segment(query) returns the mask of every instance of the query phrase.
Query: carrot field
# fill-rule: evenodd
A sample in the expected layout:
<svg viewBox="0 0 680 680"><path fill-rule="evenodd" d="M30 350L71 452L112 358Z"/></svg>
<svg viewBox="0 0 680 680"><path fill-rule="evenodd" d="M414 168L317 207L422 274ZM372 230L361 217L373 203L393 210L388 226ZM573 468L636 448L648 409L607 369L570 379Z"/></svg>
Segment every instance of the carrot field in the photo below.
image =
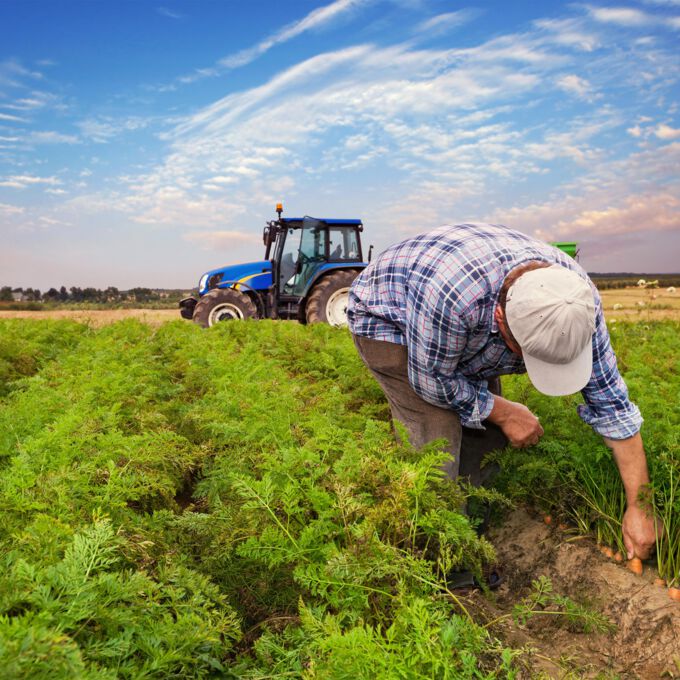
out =
<svg viewBox="0 0 680 680"><path fill-rule="evenodd" d="M538 414L547 434L534 449L493 453L502 468L495 489L475 490L444 477L439 468L446 457L435 443L420 452L394 442L385 398L358 358L347 330L269 321L225 323L208 330L180 321L154 325L131 319L100 327L66 320L0 319L0 678L26 678L433 678L680 677L680 605L669 598L669 587L680 587L680 358L677 321L616 322L611 335L632 399L641 407L660 537L657 552L640 578L596 552L597 543L619 550L623 491L608 449L574 413L579 396L556 399L537 394L523 376L504 378L505 395L524 402ZM543 559L565 548L577 562L619 571L626 602L645 593L643 608L658 610L653 627L635 618L633 635L662 645L626 646L629 620L588 587L569 587ZM480 574L486 565L519 557L512 541L528 530L524 552L538 551L527 564L511 567L500 593L458 594L447 587L447 574L462 567ZM475 520L459 513L464 502L493 504L496 526L490 537L478 537ZM619 642L629 657L606 659L604 650L585 659L556 647L558 640L610 650Z"/></svg>

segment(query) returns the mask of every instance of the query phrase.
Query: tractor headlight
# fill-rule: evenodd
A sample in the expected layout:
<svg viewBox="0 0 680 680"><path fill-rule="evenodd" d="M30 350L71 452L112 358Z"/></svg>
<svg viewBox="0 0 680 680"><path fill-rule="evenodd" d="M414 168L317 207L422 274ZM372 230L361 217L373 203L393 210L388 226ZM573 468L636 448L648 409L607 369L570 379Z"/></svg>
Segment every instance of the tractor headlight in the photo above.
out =
<svg viewBox="0 0 680 680"><path fill-rule="evenodd" d="M198 285L199 293L205 289L208 279L208 274L204 274L201 278Z"/></svg>

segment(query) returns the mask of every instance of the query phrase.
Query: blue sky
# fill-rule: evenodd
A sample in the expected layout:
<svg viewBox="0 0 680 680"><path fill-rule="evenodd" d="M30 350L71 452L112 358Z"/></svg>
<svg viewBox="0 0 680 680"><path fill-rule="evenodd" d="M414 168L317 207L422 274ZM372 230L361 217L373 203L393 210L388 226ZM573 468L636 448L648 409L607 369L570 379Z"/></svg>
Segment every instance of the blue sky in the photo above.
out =
<svg viewBox="0 0 680 680"><path fill-rule="evenodd" d="M678 272L680 247L680 0L596 3L478 2L471 4L433 0L233 0L152 1L1 0L0 13L0 286L192 287L204 269L262 257L261 230L281 200L286 214L364 219L366 240L379 250L403 238L446 223L487 221L505 224L541 238L580 241L583 265L591 271Z"/></svg>

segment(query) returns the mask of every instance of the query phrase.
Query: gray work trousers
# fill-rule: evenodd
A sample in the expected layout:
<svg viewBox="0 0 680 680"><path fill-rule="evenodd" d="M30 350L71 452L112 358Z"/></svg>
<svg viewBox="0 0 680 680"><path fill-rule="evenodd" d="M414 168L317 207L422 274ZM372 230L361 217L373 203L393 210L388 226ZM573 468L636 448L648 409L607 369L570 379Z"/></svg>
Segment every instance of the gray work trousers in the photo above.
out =
<svg viewBox="0 0 680 680"><path fill-rule="evenodd" d="M410 442L414 447L419 448L436 439L447 439L450 456L443 469L451 479L460 476L468 477L471 483L476 486L484 485L497 470L496 464L482 467L482 459L488 452L505 447L508 441L500 428L488 421L484 422L485 430L462 427L459 416L453 411L430 404L417 395L409 383L407 368L408 351L405 346L354 335L353 339L360 356L382 388L390 406L393 419L399 421L406 427ZM489 388L492 393L500 395L500 380L496 378L489 381Z"/></svg>

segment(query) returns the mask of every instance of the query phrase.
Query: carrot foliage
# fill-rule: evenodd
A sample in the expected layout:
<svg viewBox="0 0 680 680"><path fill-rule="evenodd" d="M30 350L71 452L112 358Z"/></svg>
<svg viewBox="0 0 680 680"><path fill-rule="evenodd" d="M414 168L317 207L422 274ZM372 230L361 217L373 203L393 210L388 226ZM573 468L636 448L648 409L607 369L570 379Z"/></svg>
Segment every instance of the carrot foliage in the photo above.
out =
<svg viewBox="0 0 680 680"><path fill-rule="evenodd" d="M0 675L15 678L150 678L375 677L482 678L513 677L516 652L504 648L445 590L448 571L465 568L479 573L494 557L493 548L459 511L471 491L445 478L439 470L445 455L435 443L420 452L394 442L384 397L358 358L346 330L269 322L226 323L207 331L179 321L154 329L133 321L94 330L68 323L41 324L16 321L3 323L1 351L6 363L0 398L0 562Z"/></svg>

